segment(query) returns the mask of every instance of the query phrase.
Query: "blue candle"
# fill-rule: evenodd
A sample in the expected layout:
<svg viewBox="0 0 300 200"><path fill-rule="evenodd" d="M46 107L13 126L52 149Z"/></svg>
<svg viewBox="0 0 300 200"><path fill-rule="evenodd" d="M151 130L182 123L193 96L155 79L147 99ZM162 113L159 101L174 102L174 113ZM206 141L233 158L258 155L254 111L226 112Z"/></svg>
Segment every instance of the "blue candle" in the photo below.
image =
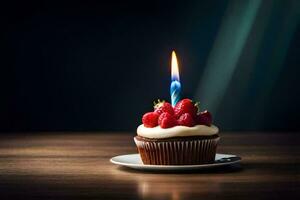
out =
<svg viewBox="0 0 300 200"><path fill-rule="evenodd" d="M171 100L172 106L175 106L176 104L180 99L181 86L180 82L179 73L178 64L175 51L172 52L171 70L171 81L170 90Z"/></svg>

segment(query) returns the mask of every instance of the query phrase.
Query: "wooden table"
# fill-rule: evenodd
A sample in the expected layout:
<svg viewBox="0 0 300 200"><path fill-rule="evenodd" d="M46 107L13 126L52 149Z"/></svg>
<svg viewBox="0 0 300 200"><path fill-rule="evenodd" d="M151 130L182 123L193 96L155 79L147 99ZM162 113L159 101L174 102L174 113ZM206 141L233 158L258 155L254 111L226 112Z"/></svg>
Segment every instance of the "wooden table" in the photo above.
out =
<svg viewBox="0 0 300 200"><path fill-rule="evenodd" d="M300 136L297 132L292 134L284 133L254 133L221 133L222 138L218 152L236 154L243 158L241 166L236 166L214 170L196 171L176 173L157 173L136 171L118 167L108 162L112 156L136 152L135 146L132 139L135 134L97 133L46 133L24 134L1 134L0 139L0 199L171 199L175 200L184 199L252 199L300 199L300 179L299 175L300 165L300 151L299 140Z"/></svg>

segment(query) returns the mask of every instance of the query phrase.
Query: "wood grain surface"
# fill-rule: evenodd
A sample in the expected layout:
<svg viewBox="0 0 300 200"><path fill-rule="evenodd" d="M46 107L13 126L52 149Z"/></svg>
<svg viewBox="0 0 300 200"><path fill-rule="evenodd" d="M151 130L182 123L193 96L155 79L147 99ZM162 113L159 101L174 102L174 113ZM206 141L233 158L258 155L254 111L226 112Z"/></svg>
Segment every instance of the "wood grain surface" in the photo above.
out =
<svg viewBox="0 0 300 200"><path fill-rule="evenodd" d="M170 199L174 200L185 199L285 199L300 199L300 179L299 175L300 165L299 133L257 133L222 133L218 152L238 155L242 157L242 164L230 167L207 170L176 173L165 173L134 171L114 165L109 162L110 158L119 154L136 153L136 149L133 140L134 133L51 133L19 134L1 134L0 139L0 199Z"/></svg>

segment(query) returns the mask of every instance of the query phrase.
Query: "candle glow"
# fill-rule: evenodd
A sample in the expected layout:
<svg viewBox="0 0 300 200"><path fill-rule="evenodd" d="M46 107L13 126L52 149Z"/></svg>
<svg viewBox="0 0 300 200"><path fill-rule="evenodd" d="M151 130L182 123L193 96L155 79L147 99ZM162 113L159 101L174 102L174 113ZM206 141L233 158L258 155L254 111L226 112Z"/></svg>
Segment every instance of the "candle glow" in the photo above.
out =
<svg viewBox="0 0 300 200"><path fill-rule="evenodd" d="M181 86L180 82L179 73L178 63L175 51L172 51L171 69L171 81L170 90L171 100L172 106L175 106L176 104L180 99Z"/></svg>

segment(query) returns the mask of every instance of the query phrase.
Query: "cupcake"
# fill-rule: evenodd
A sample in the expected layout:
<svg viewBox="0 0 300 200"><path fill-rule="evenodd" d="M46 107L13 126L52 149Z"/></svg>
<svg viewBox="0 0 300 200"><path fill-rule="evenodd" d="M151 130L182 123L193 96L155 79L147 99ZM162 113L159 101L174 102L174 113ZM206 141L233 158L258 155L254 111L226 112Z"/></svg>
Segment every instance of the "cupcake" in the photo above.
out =
<svg viewBox="0 0 300 200"><path fill-rule="evenodd" d="M218 128L212 124L212 116L208 111L200 112L198 104L189 99L183 99L177 103L173 108L169 102L160 101L154 105L154 112L149 112L143 115L142 121L143 123L137 129L137 136L133 137L143 163L150 165L191 165L213 163L214 161L218 142L220 138L218 134Z"/></svg>

